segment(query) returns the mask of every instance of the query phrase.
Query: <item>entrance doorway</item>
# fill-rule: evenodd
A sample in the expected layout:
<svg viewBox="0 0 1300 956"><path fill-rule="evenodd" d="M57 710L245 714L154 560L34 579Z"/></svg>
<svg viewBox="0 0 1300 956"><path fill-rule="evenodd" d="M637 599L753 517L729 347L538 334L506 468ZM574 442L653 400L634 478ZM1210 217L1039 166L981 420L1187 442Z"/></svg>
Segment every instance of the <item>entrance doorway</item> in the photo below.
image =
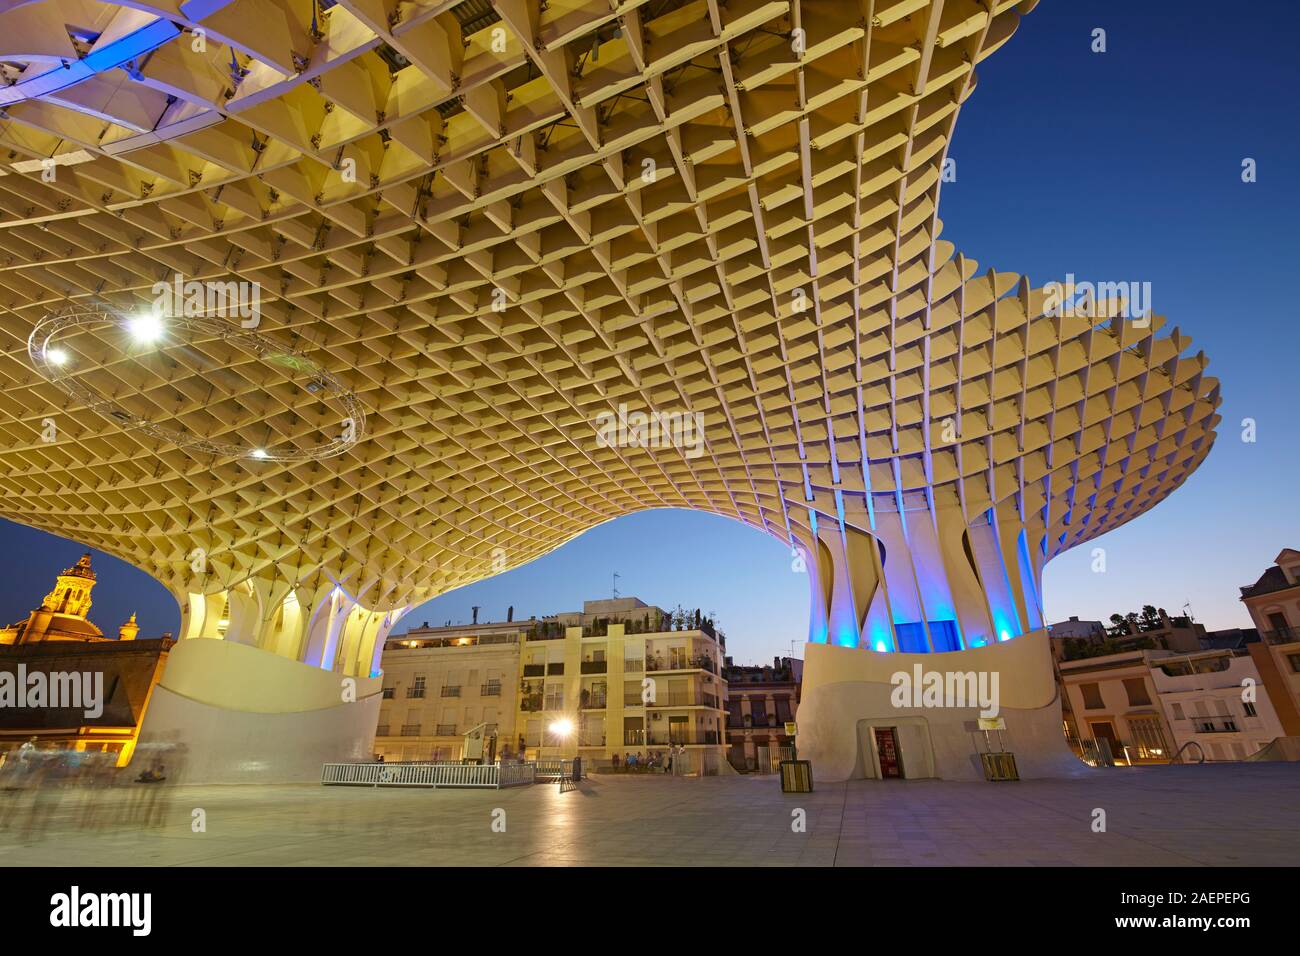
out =
<svg viewBox="0 0 1300 956"><path fill-rule="evenodd" d="M904 777L901 755L898 748L896 728L892 727L875 727L874 733L881 779L900 778Z"/></svg>

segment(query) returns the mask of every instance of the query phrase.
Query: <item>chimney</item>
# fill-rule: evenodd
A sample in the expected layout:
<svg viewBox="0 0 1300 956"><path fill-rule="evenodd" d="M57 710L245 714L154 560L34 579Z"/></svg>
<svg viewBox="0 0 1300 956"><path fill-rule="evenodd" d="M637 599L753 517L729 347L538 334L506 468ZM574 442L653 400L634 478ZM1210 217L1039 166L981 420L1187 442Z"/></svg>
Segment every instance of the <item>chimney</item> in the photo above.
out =
<svg viewBox="0 0 1300 956"><path fill-rule="evenodd" d="M472 606L472 623L477 626L478 620L478 615L480 608L479 606Z"/></svg>
<svg viewBox="0 0 1300 956"><path fill-rule="evenodd" d="M513 616L514 610L513 606L509 606L507 614L507 623L513 622Z"/></svg>

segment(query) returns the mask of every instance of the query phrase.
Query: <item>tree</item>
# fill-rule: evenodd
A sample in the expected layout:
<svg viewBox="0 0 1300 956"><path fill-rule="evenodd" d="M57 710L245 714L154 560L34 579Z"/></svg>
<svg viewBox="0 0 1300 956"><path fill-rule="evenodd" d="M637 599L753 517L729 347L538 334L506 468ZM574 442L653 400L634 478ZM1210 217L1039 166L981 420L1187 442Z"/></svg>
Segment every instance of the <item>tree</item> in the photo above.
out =
<svg viewBox="0 0 1300 956"><path fill-rule="evenodd" d="M1156 608L1150 605L1144 605L1142 609L1139 624L1140 629L1145 631L1158 630L1162 627L1160 615Z"/></svg>

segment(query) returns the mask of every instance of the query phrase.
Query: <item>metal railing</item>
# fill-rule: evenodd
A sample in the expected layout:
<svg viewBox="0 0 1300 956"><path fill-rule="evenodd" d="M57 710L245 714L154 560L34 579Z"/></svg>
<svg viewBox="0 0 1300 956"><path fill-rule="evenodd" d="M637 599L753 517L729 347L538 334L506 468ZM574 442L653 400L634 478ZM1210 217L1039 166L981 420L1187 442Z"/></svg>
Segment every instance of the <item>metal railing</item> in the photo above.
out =
<svg viewBox="0 0 1300 956"><path fill-rule="evenodd" d="M390 786L457 788L499 788L534 783L536 766L532 763L516 764L505 763L485 764L435 763L395 764L372 763L325 763L322 769L321 785Z"/></svg>
<svg viewBox="0 0 1300 956"><path fill-rule="evenodd" d="M421 728L421 724L404 724L401 728L401 736L419 736Z"/></svg>
<svg viewBox="0 0 1300 956"><path fill-rule="evenodd" d="M1287 626L1269 630L1263 631L1262 636L1267 643L1272 644L1282 644L1300 641L1300 628Z"/></svg>
<svg viewBox="0 0 1300 956"><path fill-rule="evenodd" d="M425 686L413 686L408 688L407 688L405 696L409 699L414 698L424 698L425 694Z"/></svg>
<svg viewBox="0 0 1300 956"><path fill-rule="evenodd" d="M458 684L454 686L443 686L440 692L440 696L444 698L454 697L459 698L461 695L461 688Z"/></svg>
<svg viewBox="0 0 1300 956"><path fill-rule="evenodd" d="M573 759L543 758L532 762L536 768L535 777L536 781L547 780L553 781L562 778L571 779L573 774Z"/></svg>
<svg viewBox="0 0 1300 956"><path fill-rule="evenodd" d="M480 696L501 696L501 684L498 682L491 682L480 685Z"/></svg>

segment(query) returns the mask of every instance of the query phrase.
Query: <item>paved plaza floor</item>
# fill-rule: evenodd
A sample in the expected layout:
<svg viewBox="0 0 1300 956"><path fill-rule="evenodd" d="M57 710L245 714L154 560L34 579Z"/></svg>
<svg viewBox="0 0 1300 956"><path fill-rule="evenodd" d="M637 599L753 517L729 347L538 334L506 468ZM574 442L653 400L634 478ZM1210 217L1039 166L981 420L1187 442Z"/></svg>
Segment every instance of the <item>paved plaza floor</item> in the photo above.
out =
<svg viewBox="0 0 1300 956"><path fill-rule="evenodd" d="M1293 865L1300 862L1300 763L1152 767L1092 771L1075 778L991 784L932 781L862 781L820 785L812 794L782 794L776 776L671 779L598 776L567 792L552 784L496 791L351 788L308 785L253 787L179 787L131 785L105 790L0 791L0 865L238 865L387 866L410 865L1175 865ZM1105 832L1094 832L1097 809L1105 812ZM798 832L798 811L803 811L806 828Z"/></svg>

